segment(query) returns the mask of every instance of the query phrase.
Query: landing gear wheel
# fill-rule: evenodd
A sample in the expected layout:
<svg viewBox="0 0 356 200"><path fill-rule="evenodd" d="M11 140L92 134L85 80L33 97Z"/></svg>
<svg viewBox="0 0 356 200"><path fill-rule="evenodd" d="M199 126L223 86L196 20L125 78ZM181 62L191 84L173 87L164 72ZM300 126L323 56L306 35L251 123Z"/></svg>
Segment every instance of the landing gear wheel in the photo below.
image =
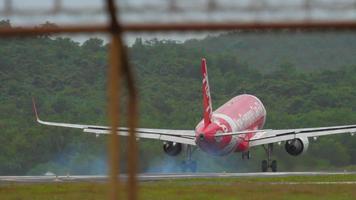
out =
<svg viewBox="0 0 356 200"><path fill-rule="evenodd" d="M261 164L262 173L263 172L267 172L268 168L268 164L267 160L263 160Z"/></svg>
<svg viewBox="0 0 356 200"><path fill-rule="evenodd" d="M271 164L272 173L273 172L277 172L277 161L275 160L273 160Z"/></svg>
<svg viewBox="0 0 356 200"><path fill-rule="evenodd" d="M276 172L277 170L277 161L275 160L274 159L271 163L271 159L273 150L273 144L271 143L267 145L267 147L266 148L264 144L263 147L267 155L267 160L263 160L262 163L262 172L266 172L268 171L268 167L269 169L270 167L272 172Z"/></svg>
<svg viewBox="0 0 356 200"><path fill-rule="evenodd" d="M182 172L189 172L187 171L196 172L197 170L197 162L193 160L192 159L192 154L194 150L193 148L192 150L192 146L188 145L186 149L186 155L187 159L183 161L182 162L181 164Z"/></svg>
<svg viewBox="0 0 356 200"><path fill-rule="evenodd" d="M247 154L247 159L249 160L251 158L251 154L249 150Z"/></svg>
<svg viewBox="0 0 356 200"><path fill-rule="evenodd" d="M243 152L242 155L242 159L244 160L245 159L249 160L251 157L250 151L245 151L247 152Z"/></svg>

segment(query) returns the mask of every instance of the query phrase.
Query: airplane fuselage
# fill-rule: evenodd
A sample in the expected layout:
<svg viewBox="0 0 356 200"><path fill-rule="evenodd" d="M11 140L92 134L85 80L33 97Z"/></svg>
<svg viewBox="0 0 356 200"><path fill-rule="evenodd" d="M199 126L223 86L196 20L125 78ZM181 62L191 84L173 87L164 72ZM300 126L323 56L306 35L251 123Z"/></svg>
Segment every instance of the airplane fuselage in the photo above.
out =
<svg viewBox="0 0 356 200"><path fill-rule="evenodd" d="M204 124L204 120L201 120L196 127L196 144L204 151L210 154L217 155L225 155L234 152L241 152L249 150L249 145L248 140L256 133L248 133L241 135L215 137L215 134L222 133L262 129L266 119L266 111L264 106L258 98L252 95L244 94L233 98L221 106L212 113L212 122L206 126Z"/></svg>

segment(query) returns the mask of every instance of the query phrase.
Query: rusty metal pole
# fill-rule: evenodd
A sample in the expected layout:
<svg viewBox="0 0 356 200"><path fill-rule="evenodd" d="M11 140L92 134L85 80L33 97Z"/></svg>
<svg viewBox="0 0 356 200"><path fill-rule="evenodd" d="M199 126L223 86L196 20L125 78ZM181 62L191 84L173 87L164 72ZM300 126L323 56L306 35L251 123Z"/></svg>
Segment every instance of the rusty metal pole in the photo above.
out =
<svg viewBox="0 0 356 200"><path fill-rule="evenodd" d="M137 182L136 178L137 166L137 146L135 129L137 126L138 115L137 102L137 90L135 86L133 74L128 62L128 58L125 47L124 47L121 35L122 31L116 16L117 12L113 0L108 0L108 9L110 13L111 21L111 25L112 41L110 55L109 86L109 110L112 128L110 140L110 183L110 199L115 200L120 197L119 191L120 187L120 183L118 177L120 171L119 168L119 137L117 134L117 130L120 112L119 112L120 78L124 75L126 80L129 94L128 117L129 134L128 141L128 180L127 185L128 199L133 200L137 200Z"/></svg>
<svg viewBox="0 0 356 200"><path fill-rule="evenodd" d="M120 196L119 195L120 186L119 175L120 170L119 167L119 163L120 159L119 155L120 151L120 144L119 137L117 133L117 129L119 125L119 116L120 112L119 110L120 80L122 72L121 57L120 47L119 28L118 23L116 17L116 12L113 0L107 0L107 8L109 12L111 20L111 25L110 29L112 38L111 42L109 58L109 64L110 66L108 72L108 97L109 105L108 110L111 128L111 133L109 139L109 180L109 199L114 200L118 200Z"/></svg>
<svg viewBox="0 0 356 200"><path fill-rule="evenodd" d="M145 32L181 32L204 31L215 31L248 30L252 31L261 30L269 31L274 30L274 31L283 30L316 31L343 31L356 30L356 21L322 21L318 22L310 21L302 21L298 22L264 22L256 23L258 22L244 23L169 23L171 24L166 23L156 24L152 23L130 24L119 25L122 32L136 33ZM111 32L111 26L94 24L92 25L68 25L57 27L25 27L3 28L0 29L0 37L19 37L34 36L42 34L55 34L68 33L72 34L87 33L106 33Z"/></svg>
<svg viewBox="0 0 356 200"><path fill-rule="evenodd" d="M119 165L120 158L119 160L120 144L119 137L117 133L117 128L119 125L119 105L120 83L120 76L122 68L119 60L118 53L119 51L117 38L113 37L111 42L110 55L109 53L110 59L110 66L108 72L108 76L109 80L108 82L109 112L108 110L110 121L111 129L111 133L109 137L109 155L110 160L109 162L110 170L109 174L110 178L110 199L117 200L119 196L118 192L120 188L119 178L118 178L120 170Z"/></svg>
<svg viewBox="0 0 356 200"><path fill-rule="evenodd" d="M128 61L127 57L126 49L122 49L122 57L124 58L123 63L124 68L123 69L126 77L128 90L129 94L128 106L128 124L129 128L128 147L128 186L127 190L128 192L128 200L134 200L138 199L138 189L136 176L137 172L138 160L138 147L136 139L136 132L135 128L137 127L138 123L138 102L137 91L134 80L133 74Z"/></svg>

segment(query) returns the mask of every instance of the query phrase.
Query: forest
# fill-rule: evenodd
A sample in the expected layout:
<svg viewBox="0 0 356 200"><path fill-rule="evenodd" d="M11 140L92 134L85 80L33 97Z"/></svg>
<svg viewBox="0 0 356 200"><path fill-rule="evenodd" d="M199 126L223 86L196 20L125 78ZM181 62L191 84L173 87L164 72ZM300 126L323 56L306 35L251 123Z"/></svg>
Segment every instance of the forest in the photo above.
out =
<svg viewBox="0 0 356 200"><path fill-rule="evenodd" d="M265 128L296 128L356 124L356 34L352 32L308 32L283 30L278 32L267 31L263 32L251 31L222 33L218 35L209 35L203 39L191 39L183 42L171 40L156 39L146 40L138 37L133 44L127 47L139 90L140 127L155 128L194 129L202 116L202 108L200 58L205 57L208 63L213 109L215 109L234 96L245 93L253 94L260 98L267 110L267 119ZM106 76L109 45L100 38L91 38L82 43L64 36L41 35L36 37L26 38L0 38L0 175L39 175L50 171L57 174L104 174L107 170L107 137L83 133L79 130L41 126L36 123L32 110L31 98L35 96L41 119L63 122L102 125L107 125ZM311 141L307 154L297 157L292 157L285 152L283 145L275 147L274 156L278 161L279 171L328 170L356 170L356 137L345 134L334 136L322 137ZM198 172L245 172L260 171L260 161L266 158L262 148L253 148L251 161L242 160L240 153L222 157L207 156L204 152L196 151L192 157L198 161ZM185 156L170 157L162 151L162 142L140 139L139 144L139 154L140 172L170 172L179 171L179 164ZM125 137L121 139L122 168L124 172L126 167ZM0 28L12 25L7 21L0 21ZM120 123L125 126L125 113ZM125 100L121 105L125 109Z"/></svg>

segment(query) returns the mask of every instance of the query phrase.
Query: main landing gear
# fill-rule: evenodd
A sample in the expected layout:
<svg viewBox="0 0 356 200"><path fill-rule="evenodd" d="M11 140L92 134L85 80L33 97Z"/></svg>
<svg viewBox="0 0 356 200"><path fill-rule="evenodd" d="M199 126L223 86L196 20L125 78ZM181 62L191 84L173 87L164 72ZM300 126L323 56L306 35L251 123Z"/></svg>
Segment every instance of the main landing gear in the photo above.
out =
<svg viewBox="0 0 356 200"><path fill-rule="evenodd" d="M242 152L242 159L245 160L245 159L249 160L251 158L251 154L250 151L245 151L247 152Z"/></svg>
<svg viewBox="0 0 356 200"><path fill-rule="evenodd" d="M276 172L277 170L277 161L275 160L271 161L271 158L273 150L273 144L271 143L266 147L264 144L263 147L267 155L267 160L263 160L261 164L262 173L263 172L267 172L269 167L270 169L271 167L272 172Z"/></svg>
<svg viewBox="0 0 356 200"><path fill-rule="evenodd" d="M190 145L188 145L186 149L186 157L187 159L183 161L182 160L181 168L182 166L182 171L185 172L190 170L192 172L196 172L197 168L197 162L193 160L192 159L192 153L193 153L195 149Z"/></svg>

